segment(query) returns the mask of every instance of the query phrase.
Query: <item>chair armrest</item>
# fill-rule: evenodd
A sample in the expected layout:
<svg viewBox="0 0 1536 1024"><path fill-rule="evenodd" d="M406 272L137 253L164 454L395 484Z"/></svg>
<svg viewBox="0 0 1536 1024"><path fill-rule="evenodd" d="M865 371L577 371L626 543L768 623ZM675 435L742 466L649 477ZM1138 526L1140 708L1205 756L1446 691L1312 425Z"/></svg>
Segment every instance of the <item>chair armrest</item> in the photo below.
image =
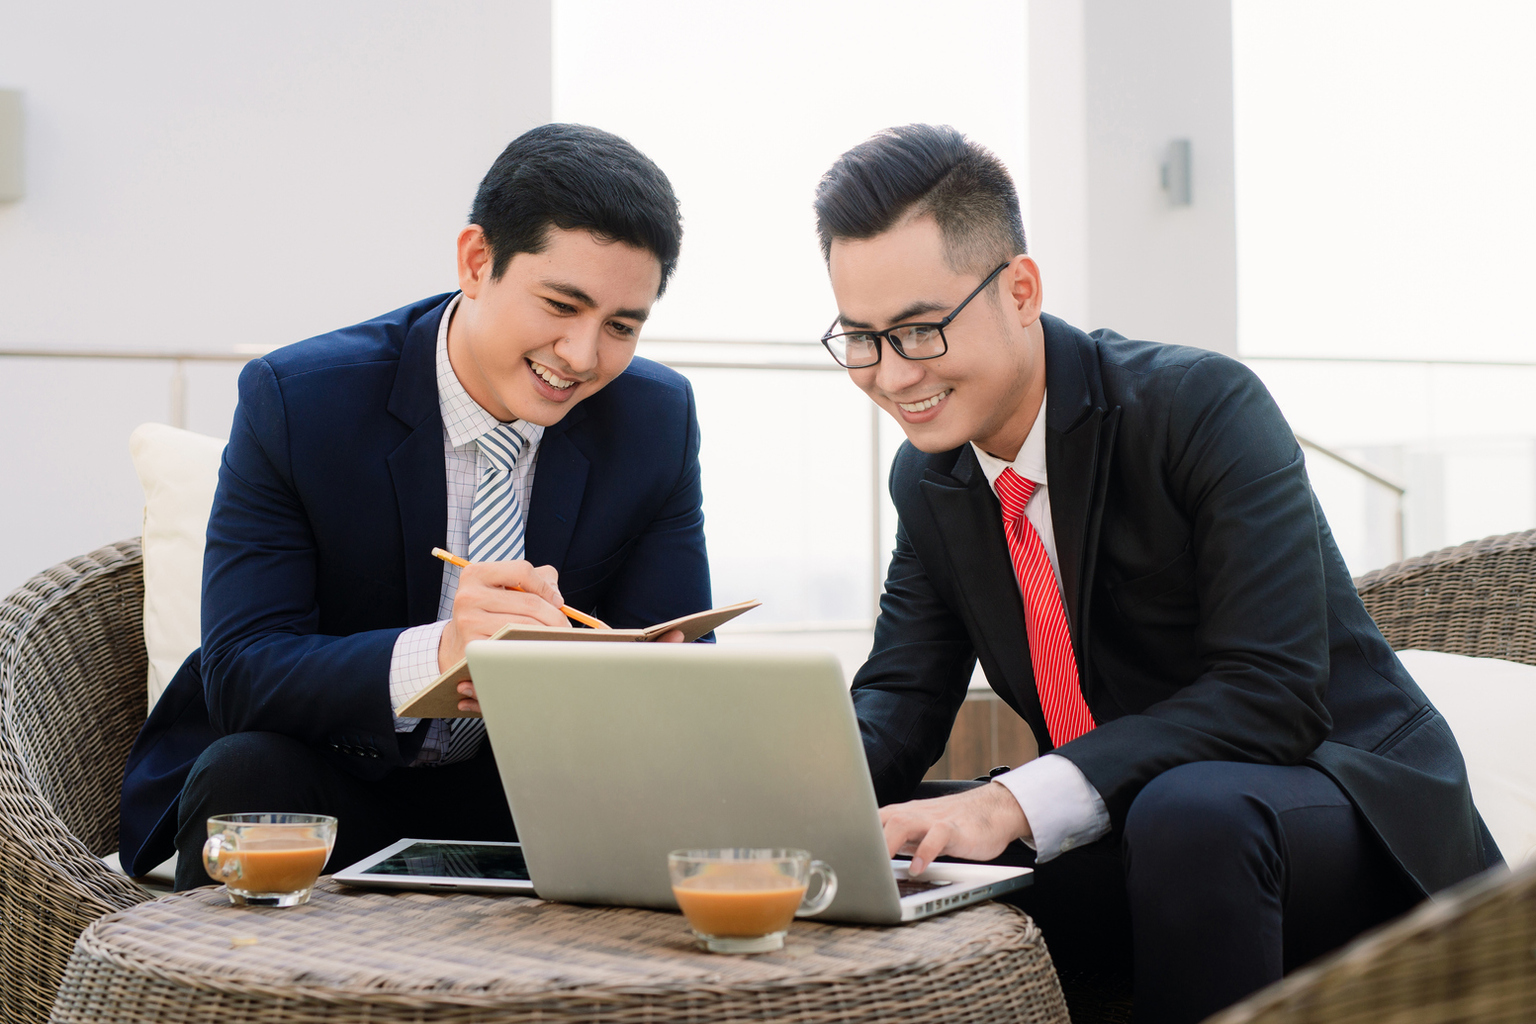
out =
<svg viewBox="0 0 1536 1024"><path fill-rule="evenodd" d="M146 714L146 662L142 633L142 556L136 539L109 546L41 572L0 602L0 966L0 1018L9 1021L46 1021L62 971L78 933L97 916L150 899L147 890L111 870L97 856L117 849L118 797L126 754Z"/></svg>
<svg viewBox="0 0 1536 1024"><path fill-rule="evenodd" d="M1421 649L1479 657L1487 656L1536 666L1536 530L1490 537L1402 561L1359 577L1355 582L1364 604L1394 650Z"/></svg>

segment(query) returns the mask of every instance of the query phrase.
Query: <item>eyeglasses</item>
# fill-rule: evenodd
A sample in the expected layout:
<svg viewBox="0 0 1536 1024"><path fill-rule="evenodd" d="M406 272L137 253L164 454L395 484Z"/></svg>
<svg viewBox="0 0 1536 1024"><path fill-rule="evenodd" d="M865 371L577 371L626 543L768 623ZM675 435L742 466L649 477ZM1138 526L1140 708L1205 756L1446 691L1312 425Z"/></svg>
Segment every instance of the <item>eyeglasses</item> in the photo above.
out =
<svg viewBox="0 0 1536 1024"><path fill-rule="evenodd" d="M943 331L975 297L982 292L1011 261L1006 261L991 272L981 283L942 320L933 322L899 324L883 331L861 331L833 333L839 321L835 320L821 340L837 363L848 369L866 368L877 364L882 357L881 342L885 338L900 357L910 360L924 360L937 358L947 353L947 340Z"/></svg>

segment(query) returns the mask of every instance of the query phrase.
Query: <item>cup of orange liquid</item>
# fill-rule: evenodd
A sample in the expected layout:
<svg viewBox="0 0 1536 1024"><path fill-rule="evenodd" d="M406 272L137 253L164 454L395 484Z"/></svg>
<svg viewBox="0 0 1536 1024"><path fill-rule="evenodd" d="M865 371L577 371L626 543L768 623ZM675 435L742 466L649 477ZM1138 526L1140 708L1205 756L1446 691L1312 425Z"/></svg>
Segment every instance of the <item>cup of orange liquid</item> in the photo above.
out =
<svg viewBox="0 0 1536 1024"><path fill-rule="evenodd" d="M668 857L672 891L701 948L720 953L758 953L781 949L790 923L795 916L810 916L825 910L837 893L837 880L833 868L802 850L769 848L674 850ZM820 880L812 896L807 893L812 882Z"/></svg>
<svg viewBox="0 0 1536 1024"><path fill-rule="evenodd" d="M218 815L207 819L208 836L203 851L205 869L212 879L224 882L231 902L237 905L288 907L306 903L335 842L338 819L326 815L274 812Z"/></svg>

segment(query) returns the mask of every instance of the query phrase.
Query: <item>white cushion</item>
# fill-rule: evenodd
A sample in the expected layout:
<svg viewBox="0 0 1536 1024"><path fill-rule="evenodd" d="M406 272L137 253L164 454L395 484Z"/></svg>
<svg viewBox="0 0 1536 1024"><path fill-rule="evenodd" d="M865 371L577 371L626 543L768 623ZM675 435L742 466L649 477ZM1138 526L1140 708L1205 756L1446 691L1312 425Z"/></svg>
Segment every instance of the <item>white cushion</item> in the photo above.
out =
<svg viewBox="0 0 1536 1024"><path fill-rule="evenodd" d="M151 869L137 880L149 888L168 892L174 889L175 871L179 854L172 857ZM119 852L114 852L99 858L113 872L120 875L126 875L120 861Z"/></svg>
<svg viewBox="0 0 1536 1024"><path fill-rule="evenodd" d="M1470 657L1430 651L1410 650L1397 654L1406 668L1450 725L1466 761L1474 801L1510 867L1536 859L1536 749L1532 745L1532 728L1536 723L1536 667L1495 659Z"/></svg>
<svg viewBox="0 0 1536 1024"><path fill-rule="evenodd" d="M148 657L148 705L151 710L172 676L200 642L200 601L203 557L207 527L225 441L156 423L145 423L134 430L129 439L130 452L145 495L143 538L145 595L143 625Z"/></svg>

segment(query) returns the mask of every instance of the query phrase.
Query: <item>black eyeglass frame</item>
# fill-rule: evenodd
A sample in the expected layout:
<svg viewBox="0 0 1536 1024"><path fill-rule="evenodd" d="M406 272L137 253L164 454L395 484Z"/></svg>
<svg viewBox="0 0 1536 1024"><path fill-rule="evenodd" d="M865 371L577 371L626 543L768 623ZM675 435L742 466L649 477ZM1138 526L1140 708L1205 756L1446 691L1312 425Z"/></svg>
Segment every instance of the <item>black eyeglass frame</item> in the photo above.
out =
<svg viewBox="0 0 1536 1024"><path fill-rule="evenodd" d="M977 287L946 316L938 322L905 322L881 331L865 330L839 332L835 330L840 318L836 318L820 340L837 364L847 369L864 369L877 365L883 356L882 341L888 341L895 352L902 358L912 361L935 359L947 354L947 337L943 332L970 302L986 288L1013 260L1009 260L1001 264L988 274ZM892 332L915 327L930 327L938 330L942 347L940 351L932 355L916 356L908 355L897 340L891 336ZM871 362L850 366L838 357L831 344L831 339L845 335L857 335L875 338L875 357Z"/></svg>

